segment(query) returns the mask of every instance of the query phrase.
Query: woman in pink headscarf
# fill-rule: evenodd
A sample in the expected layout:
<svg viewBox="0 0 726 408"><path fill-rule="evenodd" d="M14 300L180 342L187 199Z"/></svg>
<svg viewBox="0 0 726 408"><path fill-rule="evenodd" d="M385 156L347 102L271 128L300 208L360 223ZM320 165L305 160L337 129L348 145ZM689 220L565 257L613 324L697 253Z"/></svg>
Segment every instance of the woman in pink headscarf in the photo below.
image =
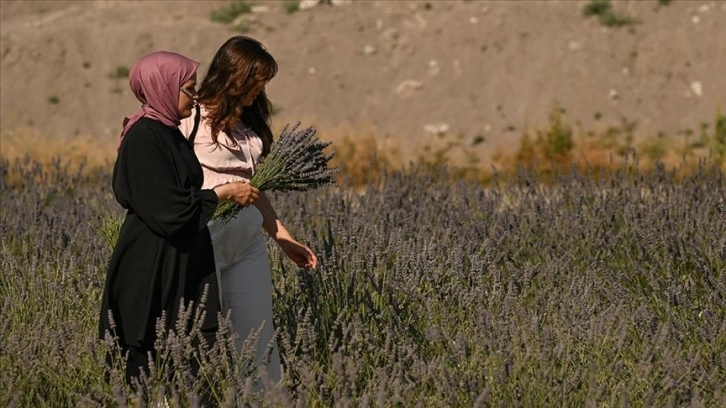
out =
<svg viewBox="0 0 726 408"><path fill-rule="evenodd" d="M203 173L192 147L178 129L181 119L190 115L195 96L197 62L172 52L156 52L145 56L132 66L129 82L131 89L142 105L138 111L125 119L118 147L118 154L113 173L112 187L117 201L127 212L117 243L109 262L100 317L99 334L101 338L110 335L116 337L126 358L126 378L129 383L144 370L148 374L148 354L153 356L157 320L164 315L167 330L180 327L177 323L181 308L192 302L206 311L201 328L207 343L213 344L218 325L217 316L220 308L213 250L207 225L220 201L233 200L242 205L249 205L257 199L259 191L245 182L230 183L213 189L202 189Z"/></svg>

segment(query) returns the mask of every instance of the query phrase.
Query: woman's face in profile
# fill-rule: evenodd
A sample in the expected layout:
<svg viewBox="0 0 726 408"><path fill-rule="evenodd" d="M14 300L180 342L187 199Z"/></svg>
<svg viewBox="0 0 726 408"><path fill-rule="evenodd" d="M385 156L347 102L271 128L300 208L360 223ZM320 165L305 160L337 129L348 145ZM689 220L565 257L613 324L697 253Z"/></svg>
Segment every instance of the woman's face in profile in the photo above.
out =
<svg viewBox="0 0 726 408"><path fill-rule="evenodd" d="M185 118L191 116L193 106L196 99L197 92L196 89L196 72L188 81L184 82L180 88L179 95L179 102L178 107L181 118Z"/></svg>

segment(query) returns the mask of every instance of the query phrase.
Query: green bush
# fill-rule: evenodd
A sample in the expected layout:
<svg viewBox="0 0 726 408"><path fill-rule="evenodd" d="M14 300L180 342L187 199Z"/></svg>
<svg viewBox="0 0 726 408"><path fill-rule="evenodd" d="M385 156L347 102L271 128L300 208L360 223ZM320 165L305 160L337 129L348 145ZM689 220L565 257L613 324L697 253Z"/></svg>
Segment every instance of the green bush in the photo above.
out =
<svg viewBox="0 0 726 408"><path fill-rule="evenodd" d="M540 134L544 144L545 157L549 159L561 161L567 160L574 146L573 139L573 133L571 127L563 123L562 116L562 110L558 108L554 108L550 114L550 127L544 132Z"/></svg>
<svg viewBox="0 0 726 408"><path fill-rule="evenodd" d="M128 67L124 65L120 65L116 67L114 71L109 74L110 79L119 79L128 78L130 73L130 71Z"/></svg>
<svg viewBox="0 0 726 408"><path fill-rule="evenodd" d="M714 145L714 149L716 154L717 160L721 163L726 162L726 115L719 112L717 115L714 125L713 141Z"/></svg>
<svg viewBox="0 0 726 408"><path fill-rule="evenodd" d="M609 0L589 0L591 1L584 6L583 11L584 16L600 16L610 11L611 11L611 5Z"/></svg>
<svg viewBox="0 0 726 408"><path fill-rule="evenodd" d="M549 114L549 127L536 131L536 136L533 140L527 131L522 136L516 158L519 163L525 164L545 160L565 164L569 162L571 158L571 153L574 147L573 132L572 127L565 123L563 118L564 110L556 105Z"/></svg>
<svg viewBox="0 0 726 408"><path fill-rule="evenodd" d="M283 3L283 7L286 13L291 14L295 13L300 10L299 3L299 1L295 0L288 0Z"/></svg>
<svg viewBox="0 0 726 408"><path fill-rule="evenodd" d="M228 5L212 11L210 13L210 19L215 22L227 24L234 22L239 15L245 14L251 12L252 5L248 2L244 0L234 0Z"/></svg>
<svg viewBox="0 0 726 408"><path fill-rule="evenodd" d="M638 20L614 11L610 0L590 0L590 2L585 5L583 9L583 13L585 17L593 16L597 16L601 24L608 27L617 27L636 24Z"/></svg>

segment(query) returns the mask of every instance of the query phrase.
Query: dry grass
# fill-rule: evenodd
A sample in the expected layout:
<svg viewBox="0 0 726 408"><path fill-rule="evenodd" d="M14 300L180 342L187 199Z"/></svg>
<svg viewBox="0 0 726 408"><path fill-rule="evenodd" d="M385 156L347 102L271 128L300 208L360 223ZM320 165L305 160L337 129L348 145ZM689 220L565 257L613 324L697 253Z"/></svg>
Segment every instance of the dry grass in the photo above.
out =
<svg viewBox="0 0 726 408"><path fill-rule="evenodd" d="M43 163L51 163L55 157L70 164L69 170L76 172L84 162L84 168L91 172L99 168L111 168L116 156L116 140L107 140L91 135L81 135L70 138L59 138L54 135L42 134L29 126L4 131L0 135L0 158L12 161L18 159L22 160L26 158Z"/></svg>
<svg viewBox="0 0 726 408"><path fill-rule="evenodd" d="M651 135L639 134L636 128L637 122L623 119L621 126L613 126L597 132L574 128L568 123L564 110L555 106L550 117L549 125L530 131L525 131L520 139L519 148L515 154L498 156L495 161L505 175L519 166L524 166L532 170L547 174L553 170L571 167L606 170L620 167L624 164L646 171L653 169L659 163L670 169L675 169L680 176L688 174L697 168L700 162L707 160L726 169L726 160L719 156L718 151L723 149L720 136L704 134L697 140L693 141L681 135L669 135L663 134ZM717 123L724 118L719 114L716 119Z"/></svg>
<svg viewBox="0 0 726 408"><path fill-rule="evenodd" d="M381 170L388 168L399 168L404 164L399 147L392 144L391 140L385 140L376 134L375 130L369 126L363 126L355 127L349 124L345 124L325 130L323 134L333 142L332 147L336 153L331 165L338 167L341 171L340 181L356 185L379 182Z"/></svg>
<svg viewBox="0 0 726 408"><path fill-rule="evenodd" d="M709 149L705 147L694 147L685 142L682 137L662 135L650 136L634 135L632 129L612 128L599 133L571 130L563 117L554 114L549 125L522 133L519 149L513 153L505 154L500 152L475 154L466 144L463 138L450 138L445 146L432 150L431 145L423 145L405 155L401 152L411 151L410 146L403 146L401 139L388 135L380 136L373 125L344 123L336 126L316 126L314 120L302 121L316 127L320 140L331 141L335 156L331 164L340 168L339 183L350 186L360 186L379 182L384 171L400 169L412 162L434 166L445 164L451 166L453 173L459 177L486 183L490 181L495 168L500 175L514 174L520 165L545 174L553 169L574 166L581 168L608 169L622 165L627 160L642 170L652 168L657 161L669 168L677 168L686 173L697 166L698 162L709 157ZM25 127L4 131L0 137L0 158L9 160L28 159L48 164L58 157L69 166L69 171L97 172L99 168L110 169L115 159L116 151L116 140L107 140L89 135L81 135L71 138L57 138L53 135L41 134L32 128ZM561 142L563 132L573 139L567 151L553 153L552 143ZM455 151L469 152L466 158L450 153ZM276 126L273 130L276 134L281 130ZM726 162L721 165L726 170Z"/></svg>

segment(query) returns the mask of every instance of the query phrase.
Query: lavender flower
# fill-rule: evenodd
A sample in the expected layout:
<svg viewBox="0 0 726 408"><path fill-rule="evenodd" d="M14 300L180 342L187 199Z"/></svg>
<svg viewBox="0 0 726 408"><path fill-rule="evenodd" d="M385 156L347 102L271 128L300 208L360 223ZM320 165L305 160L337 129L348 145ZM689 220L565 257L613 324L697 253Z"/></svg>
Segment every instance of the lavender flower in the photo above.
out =
<svg viewBox="0 0 726 408"><path fill-rule="evenodd" d="M335 176L338 172L338 168L329 168L328 164L335 154L324 154L324 149L329 146L332 142L322 142L316 136L316 131L312 126L301 130L299 122L289 130L289 125L285 125L277 141L272 144L269 155L262 161L249 183L261 191L306 191L326 185L334 184ZM242 207L232 201L226 201L219 205L213 219L227 223Z"/></svg>

